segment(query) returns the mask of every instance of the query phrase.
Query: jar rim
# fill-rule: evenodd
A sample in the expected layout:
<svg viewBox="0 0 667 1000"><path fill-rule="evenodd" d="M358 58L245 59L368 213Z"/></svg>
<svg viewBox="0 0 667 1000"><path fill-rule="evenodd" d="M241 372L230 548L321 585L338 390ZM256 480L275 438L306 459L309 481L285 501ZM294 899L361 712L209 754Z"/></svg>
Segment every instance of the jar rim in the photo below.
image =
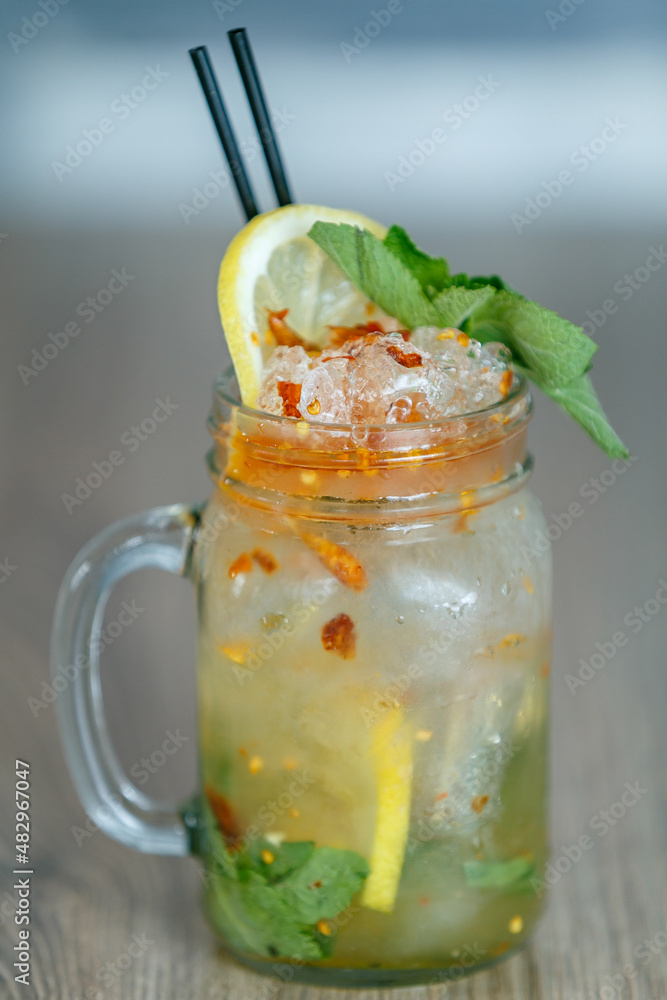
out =
<svg viewBox="0 0 667 1000"><path fill-rule="evenodd" d="M234 492L243 502L311 516L326 509L329 517L349 517L351 508L389 502L398 514L405 504L406 516L413 516L437 496L440 509L458 509L470 504L473 496L487 503L517 489L530 472L531 463L526 451L527 424L533 408L525 377L520 375L506 398L490 407L443 420L379 425L330 424L268 414L246 407L232 393L233 380L229 368L214 384L213 408L208 421L214 444L207 458L213 482Z"/></svg>

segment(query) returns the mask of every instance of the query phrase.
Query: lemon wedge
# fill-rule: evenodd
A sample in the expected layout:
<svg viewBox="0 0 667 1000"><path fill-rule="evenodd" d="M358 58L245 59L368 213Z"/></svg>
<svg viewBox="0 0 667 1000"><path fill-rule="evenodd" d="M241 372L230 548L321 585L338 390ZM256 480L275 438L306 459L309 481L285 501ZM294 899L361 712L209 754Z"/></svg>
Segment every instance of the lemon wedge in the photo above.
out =
<svg viewBox="0 0 667 1000"><path fill-rule="evenodd" d="M409 827L412 781L412 742L404 720L404 713L400 706L388 708L376 725L372 748L376 777L377 801L376 824L370 862L370 873L365 883L361 899L362 906L388 914L393 911L404 859Z"/></svg>
<svg viewBox="0 0 667 1000"><path fill-rule="evenodd" d="M381 225L356 212L309 205L289 205L255 217L232 240L221 263L218 285L218 300L221 319L244 405L256 406L264 362L275 346L268 324L268 312L289 309L287 322L308 344L323 345L328 334L327 325L355 326L380 313L307 234L316 221L351 224L368 230L382 239L387 231Z"/></svg>

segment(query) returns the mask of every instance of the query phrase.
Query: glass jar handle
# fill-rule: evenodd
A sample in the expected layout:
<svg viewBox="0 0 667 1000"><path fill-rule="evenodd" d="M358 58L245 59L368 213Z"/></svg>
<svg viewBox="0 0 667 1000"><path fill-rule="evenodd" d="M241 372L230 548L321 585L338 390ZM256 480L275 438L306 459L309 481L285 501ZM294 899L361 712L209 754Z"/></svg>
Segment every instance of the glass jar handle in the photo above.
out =
<svg viewBox="0 0 667 1000"><path fill-rule="evenodd" d="M104 613L111 590L120 579L141 568L156 567L178 575L187 575L196 518L195 512L184 504L155 508L119 521L95 537L80 551L67 571L58 595L51 639L52 684L57 694L61 738L72 779L86 813L107 835L139 851L164 855L188 855L190 847L188 834L176 805L158 802L144 795L127 777L110 741L103 704L99 659Z"/></svg>

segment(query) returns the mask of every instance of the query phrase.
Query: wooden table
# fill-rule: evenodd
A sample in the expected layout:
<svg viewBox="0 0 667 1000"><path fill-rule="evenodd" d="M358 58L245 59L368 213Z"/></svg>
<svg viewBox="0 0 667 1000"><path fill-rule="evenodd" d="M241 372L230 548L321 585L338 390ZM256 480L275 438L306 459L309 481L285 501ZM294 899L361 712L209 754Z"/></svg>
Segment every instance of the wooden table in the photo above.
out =
<svg viewBox="0 0 667 1000"><path fill-rule="evenodd" d="M61 755L53 705L32 713L27 699L41 696L47 676L47 645L56 590L69 560L88 537L111 521L143 507L206 495L204 424L213 372L222 367L223 351L213 300L217 264L229 232L217 238L185 231L166 234L100 233L12 235L3 247L2 288L7 330L2 382L2 527L0 561L7 559L0 595L4 653L2 710L1 997L75 1000L95 996L143 1000L253 1000L323 996L318 990L260 978L223 957L199 912L194 862L139 856L87 828ZM529 947L508 961L457 984L428 988L433 997L574 1000L667 997L667 857L665 609L631 632L623 618L653 597L667 573L664 539L664 376L667 369L664 281L658 274L605 322L595 383L637 461L620 473L550 404L540 399L530 439L538 462L533 484L550 518L579 501L585 511L553 541L556 566L556 646L553 670L553 854L563 872L549 892L549 909ZM103 670L111 729L127 768L160 745L167 729L178 728L189 740L146 785L152 795L185 796L195 785L194 613L188 584L149 573L124 584L112 601L134 598L147 610L107 652ZM609 297L614 281L643 263L656 233L614 236L451 237L459 261L471 271L497 270L527 293L579 320ZM32 780L32 987L13 981L13 759L30 761ZM179 409L96 493L68 514L61 496L166 394ZM17 371L54 331L73 318L77 304L106 285L114 267L134 276L123 292L26 386ZM630 636L591 680L571 693L565 681L621 628ZM590 821L620 801L626 784L640 784L640 798L601 833ZM102 984L96 973L125 954L135 935L143 942L141 955ZM414 234L435 250L439 242L426 223ZM594 846L575 861L578 837L590 833Z"/></svg>

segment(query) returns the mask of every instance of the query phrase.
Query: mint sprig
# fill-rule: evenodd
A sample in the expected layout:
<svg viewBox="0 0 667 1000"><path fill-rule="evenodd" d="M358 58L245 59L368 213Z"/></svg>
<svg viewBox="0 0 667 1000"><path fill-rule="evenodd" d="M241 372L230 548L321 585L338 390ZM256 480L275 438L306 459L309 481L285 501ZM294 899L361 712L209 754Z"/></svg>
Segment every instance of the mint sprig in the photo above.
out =
<svg viewBox="0 0 667 1000"><path fill-rule="evenodd" d="M526 372L535 384L554 400L581 425L599 446L611 457L629 457L629 452L606 418L589 375L584 373L565 386L558 387L541 384L533 373Z"/></svg>
<svg viewBox="0 0 667 1000"><path fill-rule="evenodd" d="M511 349L514 358L546 386L564 387L587 370L597 346L581 329L552 311L510 292L500 291L472 317L468 333L479 340L499 340Z"/></svg>
<svg viewBox="0 0 667 1000"><path fill-rule="evenodd" d="M451 274L445 258L432 258L417 247L403 229L392 225L383 241L364 230L345 224L316 222L308 234L370 300L410 329L424 325L462 328L471 336L483 342L498 341L509 347L514 362L535 384L574 417L610 457L628 457L628 451L609 423L587 375L597 346L580 328L557 314L522 296L496 275L469 277L465 274Z"/></svg>
<svg viewBox="0 0 667 1000"><path fill-rule="evenodd" d="M317 960L331 956L336 934L325 934L317 925L323 920L331 920L347 908L369 873L368 863L356 852L330 847L317 847L311 842L285 842L278 845L260 838L241 851L228 850L211 810L204 804L202 852L207 864L206 881L210 888L209 903L212 918L234 947L263 956L286 957L304 960Z"/></svg>

